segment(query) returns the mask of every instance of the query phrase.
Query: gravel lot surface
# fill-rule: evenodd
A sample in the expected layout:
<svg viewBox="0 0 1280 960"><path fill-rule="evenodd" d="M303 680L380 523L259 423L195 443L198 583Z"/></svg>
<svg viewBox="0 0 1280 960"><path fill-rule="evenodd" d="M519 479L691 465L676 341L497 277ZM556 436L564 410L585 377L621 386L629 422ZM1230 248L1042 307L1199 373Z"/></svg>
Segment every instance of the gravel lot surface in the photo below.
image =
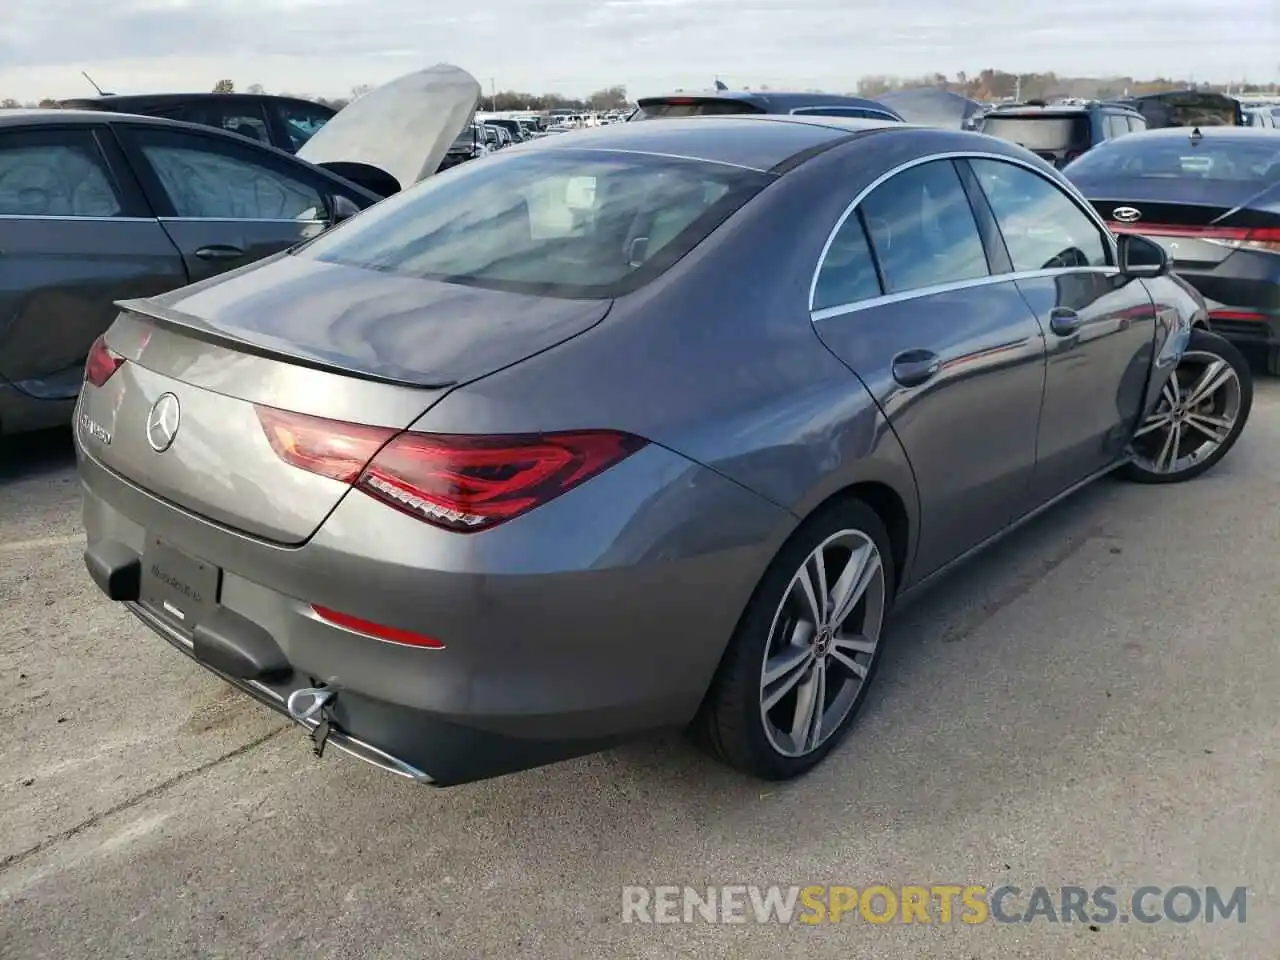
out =
<svg viewBox="0 0 1280 960"><path fill-rule="evenodd" d="M796 784L764 787L719 768L675 736L520 775L443 791L413 787L333 751L317 762L297 729L210 677L105 600L83 573L76 483L66 434L23 440L0 452L0 957L119 960L126 957L632 958L927 957L936 960L991 958L1275 958L1280 933L1280 643L1271 617L1280 601L1280 381L1262 381L1242 443L1213 473L1187 486L1144 489L1106 480L1046 515L900 610L877 688L853 733L823 767ZM789 926L621 923L623 884L851 884L880 883L1098 886L1249 886L1247 922L1084 925L1078 923Z"/></svg>

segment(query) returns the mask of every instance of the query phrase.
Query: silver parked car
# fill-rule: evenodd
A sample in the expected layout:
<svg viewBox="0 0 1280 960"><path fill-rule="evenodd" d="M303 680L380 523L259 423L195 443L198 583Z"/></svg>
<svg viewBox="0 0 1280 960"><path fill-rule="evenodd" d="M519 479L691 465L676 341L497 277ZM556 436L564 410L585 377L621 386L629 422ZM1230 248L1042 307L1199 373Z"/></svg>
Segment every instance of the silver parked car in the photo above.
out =
<svg viewBox="0 0 1280 960"><path fill-rule="evenodd" d="M425 181L287 253L175 292L127 303L88 361L76 424L90 573L104 592L183 653L309 729L318 752L328 743L416 781L451 785L580 754L656 728L691 726L717 756L760 778L793 778L824 758L850 727L877 668L890 609L901 594L1089 481L1115 470L1149 484L1182 480L1207 470L1233 446L1249 415L1252 381L1237 350L1205 330L1203 300L1170 272L1161 248L1138 237L1115 238L1064 178L1023 148L979 134L832 118L711 117L613 125L516 146Z"/></svg>

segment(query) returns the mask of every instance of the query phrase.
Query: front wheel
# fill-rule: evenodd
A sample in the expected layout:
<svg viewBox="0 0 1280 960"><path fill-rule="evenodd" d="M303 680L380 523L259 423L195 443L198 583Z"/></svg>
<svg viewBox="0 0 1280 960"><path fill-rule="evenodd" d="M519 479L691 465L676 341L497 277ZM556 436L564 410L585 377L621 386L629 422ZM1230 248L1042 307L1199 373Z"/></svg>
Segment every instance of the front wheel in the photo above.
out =
<svg viewBox="0 0 1280 960"><path fill-rule="evenodd" d="M1192 479L1210 469L1232 449L1247 421L1253 400L1253 381L1248 361L1235 346L1216 334L1197 329L1192 331L1188 347L1173 374L1163 387L1156 406L1139 427L1131 443L1133 458L1120 469L1124 478L1141 483L1172 483Z"/></svg>
<svg viewBox="0 0 1280 960"><path fill-rule="evenodd" d="M741 620L695 724L694 732L713 755L742 771L766 780L788 780L814 767L847 731L864 700L879 662L881 635L894 593L894 573L890 539L878 514L862 501L848 500L826 507L801 526L770 565Z"/></svg>

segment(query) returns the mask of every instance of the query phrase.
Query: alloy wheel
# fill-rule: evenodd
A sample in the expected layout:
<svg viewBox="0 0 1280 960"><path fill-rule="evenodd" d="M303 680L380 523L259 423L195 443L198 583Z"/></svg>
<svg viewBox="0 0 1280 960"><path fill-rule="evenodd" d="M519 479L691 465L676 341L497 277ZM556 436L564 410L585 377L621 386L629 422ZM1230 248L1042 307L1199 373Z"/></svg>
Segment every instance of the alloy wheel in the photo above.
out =
<svg viewBox="0 0 1280 960"><path fill-rule="evenodd" d="M1241 409L1242 391L1238 375L1227 360L1213 353L1194 351L1185 354L1174 373L1163 387L1156 407L1134 434L1133 446L1136 460L1140 466L1156 474L1173 475L1194 467L1212 456L1230 437Z"/></svg>
<svg viewBox="0 0 1280 960"><path fill-rule="evenodd" d="M815 751L838 731L856 701L877 651L886 606L886 583L882 557L874 541L861 531L849 529L833 534L812 551L791 580L774 615L761 673L760 706L764 730L772 748L786 757L803 757Z"/></svg>

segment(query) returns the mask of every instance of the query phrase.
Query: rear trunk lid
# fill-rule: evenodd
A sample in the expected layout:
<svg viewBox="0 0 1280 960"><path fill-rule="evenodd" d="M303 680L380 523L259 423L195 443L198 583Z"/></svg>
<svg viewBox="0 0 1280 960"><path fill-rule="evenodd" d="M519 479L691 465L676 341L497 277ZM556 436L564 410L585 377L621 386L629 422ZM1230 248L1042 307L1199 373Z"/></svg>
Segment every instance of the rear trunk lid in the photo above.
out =
<svg viewBox="0 0 1280 960"><path fill-rule="evenodd" d="M397 276L287 256L149 300L128 302L107 335L108 346L126 360L103 386L83 389L77 427L86 454L171 505L230 528L280 544L298 544L310 537L351 486L286 464L271 447L258 407L277 408L370 427L403 430L454 387L529 357L590 328L606 315L611 301L552 299ZM158 446L153 422L164 394L175 397L178 414L167 400L172 443Z"/></svg>
<svg viewBox="0 0 1280 960"><path fill-rule="evenodd" d="M1139 233L1161 244L1177 266L1206 268L1222 262L1234 252L1234 247L1213 241L1216 233L1233 228L1265 226L1258 218L1268 218L1266 212L1252 207L1269 191L1260 191L1257 182L1240 181L1129 177L1097 181L1081 178L1072 178L1101 217L1117 232Z"/></svg>

